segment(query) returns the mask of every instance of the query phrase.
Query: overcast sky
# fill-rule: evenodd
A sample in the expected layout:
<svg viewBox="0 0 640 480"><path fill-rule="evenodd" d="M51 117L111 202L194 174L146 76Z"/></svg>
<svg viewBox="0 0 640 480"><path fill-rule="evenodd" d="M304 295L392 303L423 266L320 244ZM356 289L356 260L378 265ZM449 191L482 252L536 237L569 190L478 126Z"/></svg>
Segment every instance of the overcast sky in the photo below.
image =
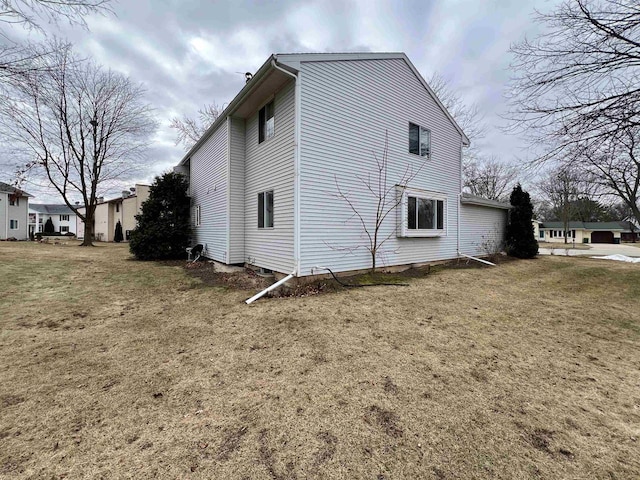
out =
<svg viewBox="0 0 640 480"><path fill-rule="evenodd" d="M404 51L426 79L436 71L443 75L466 102L478 104L489 126L488 135L479 144L483 151L509 161L526 155L522 141L499 130L504 121L499 116L505 112L504 90L509 76L509 45L536 31L531 19L534 8L547 11L553 7L554 1L501 0L378 1L374 0L344 1L230 1L139 0L117 2L113 6L116 15L88 17L89 30L63 25L45 27L49 32L69 39L81 54L90 56L107 67L124 72L146 86L148 102L155 108L160 126L152 150L153 166L141 181L151 181L155 175L169 169L180 160L184 152L182 146L175 146L175 132L168 127L172 116L193 115L202 104L214 102L220 105L228 103L243 86L245 71L255 72L271 53L365 51ZM40 191L36 201L52 200ZM2 172L1 179L10 180L10 172Z"/></svg>

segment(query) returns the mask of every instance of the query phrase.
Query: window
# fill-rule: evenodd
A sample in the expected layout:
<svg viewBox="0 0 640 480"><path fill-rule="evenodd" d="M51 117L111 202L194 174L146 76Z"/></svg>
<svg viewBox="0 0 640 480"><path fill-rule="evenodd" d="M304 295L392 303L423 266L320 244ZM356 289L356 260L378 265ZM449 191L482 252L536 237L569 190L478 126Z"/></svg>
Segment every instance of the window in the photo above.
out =
<svg viewBox="0 0 640 480"><path fill-rule="evenodd" d="M444 201L418 197L408 196L408 204L407 227L410 230L432 230L436 229L443 230L443 221Z"/></svg>
<svg viewBox="0 0 640 480"><path fill-rule="evenodd" d="M431 146L430 130L412 123L409 123L409 152L424 157L430 158Z"/></svg>
<svg viewBox="0 0 640 480"><path fill-rule="evenodd" d="M44 225L40 224L38 226L38 231L39 233L43 232L43 226Z"/></svg>
<svg viewBox="0 0 640 480"><path fill-rule="evenodd" d="M60 221L69 221L69 215L60 215Z"/></svg>
<svg viewBox="0 0 640 480"><path fill-rule="evenodd" d="M272 101L260 109L259 114L259 144L273 137L275 133L274 114L274 102Z"/></svg>
<svg viewBox="0 0 640 480"><path fill-rule="evenodd" d="M10 222L10 229L14 230L19 228L18 224L18 220L15 220L11 219Z"/></svg>
<svg viewBox="0 0 640 480"><path fill-rule="evenodd" d="M545 235L544 231L542 230L540 230L539 233L539 238L544 239Z"/></svg>
<svg viewBox="0 0 640 480"><path fill-rule="evenodd" d="M399 227L397 235L401 237L419 237L440 236L445 234L446 202L446 196L440 193L430 192L414 189L407 189L402 187L398 187L399 194L403 195L401 206L399 210L398 217Z"/></svg>
<svg viewBox="0 0 640 480"><path fill-rule="evenodd" d="M201 209L200 205L198 205L195 207L194 222L196 227L201 226Z"/></svg>
<svg viewBox="0 0 640 480"><path fill-rule="evenodd" d="M258 228L274 228L274 217L273 213L274 201L274 195L272 189L271 191L261 192L258 195Z"/></svg>
<svg viewBox="0 0 640 480"><path fill-rule="evenodd" d="M9 198L9 205L12 206L19 206L19 197L17 197L10 195Z"/></svg>
<svg viewBox="0 0 640 480"><path fill-rule="evenodd" d="M65 233L69 232L69 226L60 226L60 231L61 233Z"/></svg>
<svg viewBox="0 0 640 480"><path fill-rule="evenodd" d="M120 202L116 203L116 212L117 214L120 210L120 203L118 203Z"/></svg>

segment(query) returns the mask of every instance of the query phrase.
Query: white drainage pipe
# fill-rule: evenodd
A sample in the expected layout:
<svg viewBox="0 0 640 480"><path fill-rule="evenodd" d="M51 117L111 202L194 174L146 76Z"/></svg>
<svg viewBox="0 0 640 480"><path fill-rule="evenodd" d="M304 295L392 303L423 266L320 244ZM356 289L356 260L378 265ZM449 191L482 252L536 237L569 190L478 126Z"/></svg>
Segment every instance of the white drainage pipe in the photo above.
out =
<svg viewBox="0 0 640 480"><path fill-rule="evenodd" d="M464 254L459 252L459 255L482 263L492 266L496 266L497 265L493 263L485 260L468 255Z"/></svg>
<svg viewBox="0 0 640 480"><path fill-rule="evenodd" d="M250 298L245 301L246 304L250 304L263 296L267 293L273 290L286 282L295 276L296 271L294 270L292 273L273 284L257 294Z"/></svg>

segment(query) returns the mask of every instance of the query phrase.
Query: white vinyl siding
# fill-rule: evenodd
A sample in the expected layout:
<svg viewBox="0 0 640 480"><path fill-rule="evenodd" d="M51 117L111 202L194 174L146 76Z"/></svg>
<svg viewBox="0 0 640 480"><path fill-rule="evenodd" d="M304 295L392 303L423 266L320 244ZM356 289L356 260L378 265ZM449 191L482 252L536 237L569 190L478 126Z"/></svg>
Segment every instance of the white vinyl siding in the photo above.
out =
<svg viewBox="0 0 640 480"><path fill-rule="evenodd" d="M381 158L385 142L385 133L388 134L389 182L392 186L400 179L407 168L416 170L422 167L419 174L408 186L413 188L442 193L446 203L444 225L448 235L426 238L400 238L396 236L397 222L395 214L388 216L379 233L384 237L391 235L378 259L378 266L401 265L457 257L457 235L458 195L460 191L461 147L463 138L403 59L302 62L300 191L301 203L301 275L309 275L313 266L323 265L339 271L357 270L371 267L370 253L364 248L367 238L345 201L336 197L336 177L342 190L350 193L352 199L369 224L375 220L375 200L356 176L375 175L376 165L372 150ZM432 144L429 159L408 153L408 125L411 121L429 130Z"/></svg>
<svg viewBox="0 0 640 480"><path fill-rule="evenodd" d="M208 258L223 262L227 262L227 208L228 168L227 127L226 123L222 123L217 129L191 157L190 166L190 187L192 199L192 204L200 206L200 226L193 229L194 243L204 245L206 249L204 255Z"/></svg>
<svg viewBox="0 0 640 480"><path fill-rule="evenodd" d="M461 244L460 249L462 253L473 256L486 255L493 252L488 251L503 243L505 233L507 218L507 210L473 205L462 204L461 209Z"/></svg>
<svg viewBox="0 0 640 480"><path fill-rule="evenodd" d="M247 263L283 273L288 273L294 269L293 239L294 241L294 202L293 198L294 188L294 83L292 79L280 91L275 92L274 109L275 134L270 140L258 143L258 110L246 120L245 145L246 158L245 163L244 220L245 259ZM274 228L259 229L256 216L258 205L258 193L272 189L274 196Z"/></svg>
<svg viewBox="0 0 640 480"><path fill-rule="evenodd" d="M229 125L230 139L230 181L229 204L230 219L229 220L229 259L228 263L245 263L244 246L245 239L244 232L244 227L245 155L245 120L240 118L232 118Z"/></svg>

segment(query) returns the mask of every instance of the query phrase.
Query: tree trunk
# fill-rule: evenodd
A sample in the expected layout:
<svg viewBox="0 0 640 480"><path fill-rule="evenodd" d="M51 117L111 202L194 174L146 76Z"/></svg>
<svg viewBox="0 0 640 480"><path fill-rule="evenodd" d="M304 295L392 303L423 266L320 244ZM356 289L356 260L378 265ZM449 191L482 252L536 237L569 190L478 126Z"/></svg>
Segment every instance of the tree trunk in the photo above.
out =
<svg viewBox="0 0 640 480"><path fill-rule="evenodd" d="M94 220L93 216L86 215L84 225L84 237L83 241L80 246L93 246L92 239L93 241L93 224Z"/></svg>
<svg viewBox="0 0 640 480"><path fill-rule="evenodd" d="M376 251L374 250L371 251L372 259L372 266L371 273L372 275L375 274L376 266Z"/></svg>

